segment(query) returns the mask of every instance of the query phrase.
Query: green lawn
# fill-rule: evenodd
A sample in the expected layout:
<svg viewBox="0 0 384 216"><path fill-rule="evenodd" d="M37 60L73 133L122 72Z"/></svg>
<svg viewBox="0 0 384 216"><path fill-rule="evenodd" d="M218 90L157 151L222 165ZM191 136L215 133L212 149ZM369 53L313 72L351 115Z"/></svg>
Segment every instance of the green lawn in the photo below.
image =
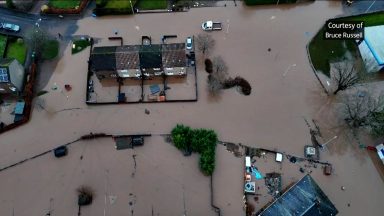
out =
<svg viewBox="0 0 384 216"><path fill-rule="evenodd" d="M106 8L131 8L131 4L129 0L109 0L105 7ZM133 6L135 2L133 0L132 2Z"/></svg>
<svg viewBox="0 0 384 216"><path fill-rule="evenodd" d="M138 0L136 7L140 9L141 10L147 10L162 9L166 9L167 7L167 0Z"/></svg>
<svg viewBox="0 0 384 216"><path fill-rule="evenodd" d="M26 62L25 61L27 53L27 47L23 41L19 42L16 40L13 41L9 43L6 55L7 58L13 58L17 59L22 65Z"/></svg>
<svg viewBox="0 0 384 216"><path fill-rule="evenodd" d="M72 50L72 54L75 54L83 50L87 47L91 45L91 42L87 39L79 39L81 40L77 40L73 41Z"/></svg>
<svg viewBox="0 0 384 216"><path fill-rule="evenodd" d="M0 58L2 58L4 54L6 48L7 38L5 35L1 35L0 33Z"/></svg>
<svg viewBox="0 0 384 216"><path fill-rule="evenodd" d="M54 58L58 55L59 49L59 42L56 40L50 40L48 41L47 41L44 47L44 49L42 53L42 58L46 60L49 60Z"/></svg>
<svg viewBox="0 0 384 216"><path fill-rule="evenodd" d="M355 54L358 52L358 48L354 41L350 40L324 40L323 36L324 30L323 28L313 39L309 45L309 50L311 59L314 66L316 70L321 70L325 75L329 76L329 72L330 68L329 63L330 61L334 61L343 57L347 51L352 52L350 53Z"/></svg>
<svg viewBox="0 0 384 216"><path fill-rule="evenodd" d="M321 70L325 75L329 76L329 62L334 61L343 57L346 52L349 51L353 54L357 56L359 51L356 43L352 40L323 40L324 27L319 32L313 39L310 43L309 46L310 57L314 66L316 70ZM377 13L367 14L365 15L348 17L335 19L335 20L354 21L364 21L366 26L384 25L384 12L379 12Z"/></svg>
<svg viewBox="0 0 384 216"><path fill-rule="evenodd" d="M371 26L384 25L384 12L376 12L378 13L373 13L359 16L355 16L351 17L343 18L340 20L355 21L364 21L366 27Z"/></svg>
<svg viewBox="0 0 384 216"><path fill-rule="evenodd" d="M75 8L75 7L80 5L81 1L82 0L49 0L48 6L55 8L66 9Z"/></svg>

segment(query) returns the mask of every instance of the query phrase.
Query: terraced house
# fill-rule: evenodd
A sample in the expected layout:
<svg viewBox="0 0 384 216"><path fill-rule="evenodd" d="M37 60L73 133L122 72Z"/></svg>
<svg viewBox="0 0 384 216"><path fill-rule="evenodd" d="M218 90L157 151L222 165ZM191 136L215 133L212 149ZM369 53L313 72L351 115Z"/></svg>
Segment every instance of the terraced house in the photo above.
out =
<svg viewBox="0 0 384 216"><path fill-rule="evenodd" d="M107 46L109 47L95 47L92 51L90 58L90 69L100 80L108 78L115 78L119 77L124 78L136 78L138 79L143 77L148 78L155 76L167 75L168 76L185 76L186 74L187 60L185 47L185 43L176 43L172 44L163 44L141 45Z"/></svg>

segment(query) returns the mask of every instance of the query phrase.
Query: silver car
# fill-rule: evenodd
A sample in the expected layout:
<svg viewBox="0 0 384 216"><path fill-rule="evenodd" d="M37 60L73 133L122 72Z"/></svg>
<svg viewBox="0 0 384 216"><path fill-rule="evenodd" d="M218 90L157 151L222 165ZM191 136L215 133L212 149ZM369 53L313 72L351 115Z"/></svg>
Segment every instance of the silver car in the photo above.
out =
<svg viewBox="0 0 384 216"><path fill-rule="evenodd" d="M187 37L186 42L186 49L191 50L193 46L192 42L192 38L191 37Z"/></svg>
<svg viewBox="0 0 384 216"><path fill-rule="evenodd" d="M20 26L15 24L7 23L3 23L3 27L5 30L17 32L20 31Z"/></svg>

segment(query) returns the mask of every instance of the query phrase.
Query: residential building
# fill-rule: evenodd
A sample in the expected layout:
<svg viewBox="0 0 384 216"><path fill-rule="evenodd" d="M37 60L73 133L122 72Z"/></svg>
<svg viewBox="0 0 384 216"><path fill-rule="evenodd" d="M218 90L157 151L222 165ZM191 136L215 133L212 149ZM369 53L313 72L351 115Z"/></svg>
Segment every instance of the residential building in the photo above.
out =
<svg viewBox="0 0 384 216"><path fill-rule="evenodd" d="M25 77L25 72L24 68L16 59L12 58L1 58L0 61L0 94L18 94L22 92L23 90L24 83Z"/></svg>

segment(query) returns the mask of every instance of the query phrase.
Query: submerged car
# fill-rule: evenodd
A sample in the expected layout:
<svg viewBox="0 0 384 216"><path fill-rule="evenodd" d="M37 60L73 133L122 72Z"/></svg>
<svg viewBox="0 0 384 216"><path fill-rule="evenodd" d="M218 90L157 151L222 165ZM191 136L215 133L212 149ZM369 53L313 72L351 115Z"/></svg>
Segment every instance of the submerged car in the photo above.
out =
<svg viewBox="0 0 384 216"><path fill-rule="evenodd" d="M66 146L59 146L61 147L56 147L58 148L54 149L54 153L55 157L59 158L67 155L68 154L68 150Z"/></svg>
<svg viewBox="0 0 384 216"><path fill-rule="evenodd" d="M15 24L7 23L3 23L3 27L5 30L17 32L20 31L20 26Z"/></svg>
<svg viewBox="0 0 384 216"><path fill-rule="evenodd" d="M192 48L192 38L191 37L187 37L186 42L186 49L191 50Z"/></svg>

